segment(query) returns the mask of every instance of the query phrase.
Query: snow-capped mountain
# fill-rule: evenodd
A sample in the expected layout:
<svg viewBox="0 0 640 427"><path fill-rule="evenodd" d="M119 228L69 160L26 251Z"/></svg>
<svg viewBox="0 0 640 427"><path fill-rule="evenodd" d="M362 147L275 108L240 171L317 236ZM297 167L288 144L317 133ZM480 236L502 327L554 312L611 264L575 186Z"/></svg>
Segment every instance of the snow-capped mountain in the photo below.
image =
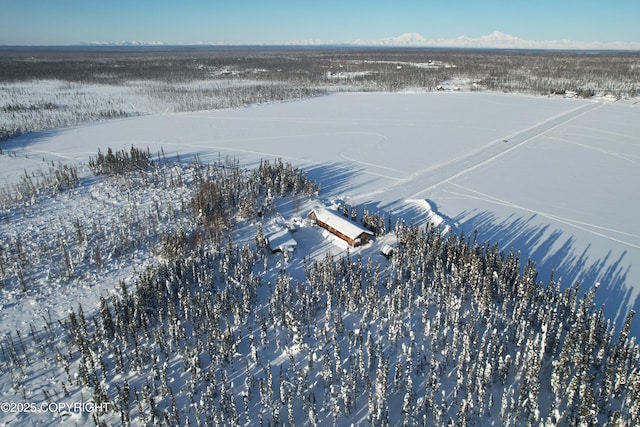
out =
<svg viewBox="0 0 640 427"><path fill-rule="evenodd" d="M524 40L498 31L495 31L490 34L475 38L464 35L449 39L445 38L434 38L428 39L417 33L406 33L399 36L391 37L387 37L375 40L356 40L350 43L361 45L408 46L459 47L485 47L506 48L531 47L531 43L538 43Z"/></svg>
<svg viewBox="0 0 640 427"><path fill-rule="evenodd" d="M529 41L498 31L495 31L489 34L475 38L466 36L460 36L448 42L463 47L495 47L508 48L529 47L533 43L538 43ZM447 44L448 40L439 40L442 44Z"/></svg>
<svg viewBox="0 0 640 427"><path fill-rule="evenodd" d="M359 39L349 43L351 44L372 45L397 46L426 46L430 42L421 35L417 33L413 32L414 33L406 33L399 36L395 36L387 37L380 39L372 41L367 41Z"/></svg>
<svg viewBox="0 0 640 427"><path fill-rule="evenodd" d="M640 50L640 42L589 42L566 40L547 40L541 41L527 40L499 31L495 31L489 34L477 37L471 37L464 35L453 38L426 38L418 33L406 33L399 36L389 37L373 40L366 40L358 39L348 42L348 44L377 46L401 46L434 47L477 48L522 49L603 49L626 50Z"/></svg>

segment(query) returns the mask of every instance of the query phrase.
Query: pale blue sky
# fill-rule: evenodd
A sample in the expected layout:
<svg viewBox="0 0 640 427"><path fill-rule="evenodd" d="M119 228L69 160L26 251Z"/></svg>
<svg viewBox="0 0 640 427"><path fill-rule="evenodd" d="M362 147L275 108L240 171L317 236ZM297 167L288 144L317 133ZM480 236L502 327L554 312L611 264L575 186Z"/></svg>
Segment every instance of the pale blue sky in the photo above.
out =
<svg viewBox="0 0 640 427"><path fill-rule="evenodd" d="M0 0L0 45L63 45L97 41L160 41L172 44L188 44L201 42L229 44L279 43L307 39L329 40L340 43L357 39L371 40L413 32L428 38L451 38L463 35L478 37L497 30L528 40L620 41L640 43L640 0L617 0L610 2L599 0L511 0L475 1L471 0L429 1L328 0L309 2L302 0L185 0L181 1L159 0Z"/></svg>

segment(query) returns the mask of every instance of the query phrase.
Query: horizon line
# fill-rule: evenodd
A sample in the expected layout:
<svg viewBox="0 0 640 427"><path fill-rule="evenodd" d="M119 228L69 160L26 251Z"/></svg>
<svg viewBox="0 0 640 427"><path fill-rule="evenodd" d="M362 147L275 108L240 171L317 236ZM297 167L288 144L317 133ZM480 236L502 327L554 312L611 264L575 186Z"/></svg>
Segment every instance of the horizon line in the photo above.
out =
<svg viewBox="0 0 640 427"><path fill-rule="evenodd" d="M0 44L0 49L12 48L16 49L21 48L25 49L30 48L39 49L52 48L121 48L126 49L195 48L199 47L208 48L261 48L329 48L398 49L431 49L454 50L486 50L509 51L563 51L606 52L640 52L640 47L573 47L569 46L561 47L489 46L472 46L434 45L373 44L342 42L336 42L299 44L286 42L282 43L176 43L162 43L136 44L112 42L98 43L52 44Z"/></svg>

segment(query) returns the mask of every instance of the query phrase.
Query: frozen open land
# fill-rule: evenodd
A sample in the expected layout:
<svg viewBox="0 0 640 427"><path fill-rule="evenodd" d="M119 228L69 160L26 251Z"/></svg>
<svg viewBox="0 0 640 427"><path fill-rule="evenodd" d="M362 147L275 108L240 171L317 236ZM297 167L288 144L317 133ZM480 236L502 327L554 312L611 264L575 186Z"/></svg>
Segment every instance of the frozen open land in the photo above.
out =
<svg viewBox="0 0 640 427"><path fill-rule="evenodd" d="M302 168L322 185L322 197L382 210L417 223L425 223L430 209L435 210L456 233L463 229L468 236L478 229L478 242L498 242L504 250L517 249L523 260L529 257L537 263L540 281L547 282L553 269L565 286L580 281L585 292L598 282L597 304L605 304L606 314L620 324L630 309L640 310L640 225L640 205L636 188L640 180L640 106L630 101L613 102L485 93L407 93L399 94L341 94L301 101L227 110L145 116L40 133L17 138L5 144L5 150L16 157L1 156L3 182L7 183L28 169L41 167L43 161L85 162L101 148L126 149L132 145L186 158L198 156L204 163L227 157L238 158L245 167L257 164L260 159L281 158ZM634 335L640 333L639 319L634 320Z"/></svg>

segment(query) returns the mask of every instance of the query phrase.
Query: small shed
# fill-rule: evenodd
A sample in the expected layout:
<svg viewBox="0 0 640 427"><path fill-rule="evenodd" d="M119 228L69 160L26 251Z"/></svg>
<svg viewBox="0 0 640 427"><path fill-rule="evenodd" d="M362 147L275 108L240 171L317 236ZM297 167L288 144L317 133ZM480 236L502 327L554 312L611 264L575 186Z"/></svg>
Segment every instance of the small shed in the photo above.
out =
<svg viewBox="0 0 640 427"><path fill-rule="evenodd" d="M327 230L344 240L352 246L355 247L359 246L370 241L373 233L333 211L326 209L319 208L311 211L309 217L319 226Z"/></svg>
<svg viewBox="0 0 640 427"><path fill-rule="evenodd" d="M287 229L282 229L266 237L266 241L267 245L272 252L293 252L297 246L297 242L293 238Z"/></svg>
<svg viewBox="0 0 640 427"><path fill-rule="evenodd" d="M381 250L382 256L383 254L386 258L390 258L393 254L394 250L394 247L388 244L384 244Z"/></svg>

